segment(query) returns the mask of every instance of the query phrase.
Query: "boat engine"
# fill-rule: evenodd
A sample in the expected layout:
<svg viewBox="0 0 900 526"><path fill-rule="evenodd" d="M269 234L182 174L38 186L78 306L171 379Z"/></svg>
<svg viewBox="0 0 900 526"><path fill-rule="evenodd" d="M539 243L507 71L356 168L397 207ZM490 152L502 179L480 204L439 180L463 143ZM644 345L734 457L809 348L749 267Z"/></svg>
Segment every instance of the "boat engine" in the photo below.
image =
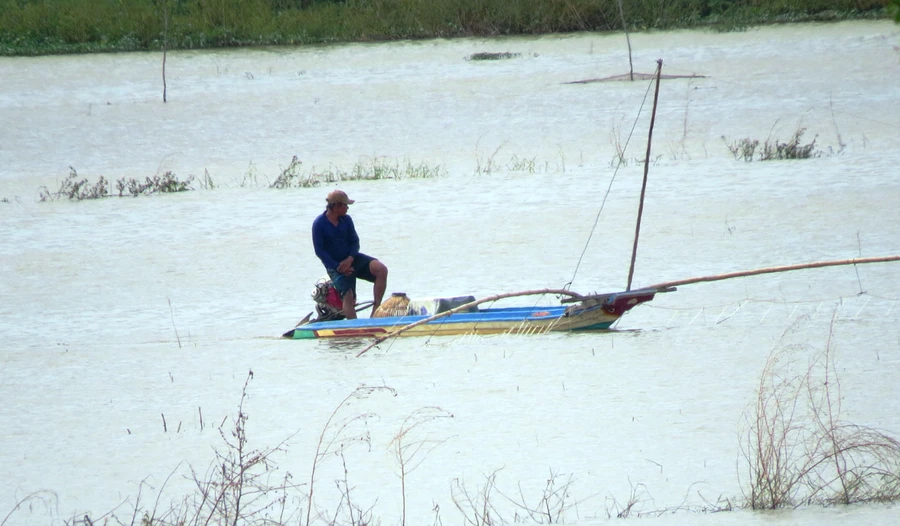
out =
<svg viewBox="0 0 900 526"><path fill-rule="evenodd" d="M343 303L340 295L330 279L320 279L316 284L311 294L314 301L317 315L316 321L331 321L345 319L343 311Z"/></svg>

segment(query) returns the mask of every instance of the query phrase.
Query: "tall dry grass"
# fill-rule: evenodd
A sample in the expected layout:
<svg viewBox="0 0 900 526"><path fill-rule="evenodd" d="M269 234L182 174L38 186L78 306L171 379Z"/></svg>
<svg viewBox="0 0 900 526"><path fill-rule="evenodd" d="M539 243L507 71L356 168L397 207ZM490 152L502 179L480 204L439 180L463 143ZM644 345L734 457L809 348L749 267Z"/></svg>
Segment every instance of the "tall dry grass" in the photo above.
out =
<svg viewBox="0 0 900 526"><path fill-rule="evenodd" d="M833 317L826 347L803 363L804 348L789 347L775 352L768 358L759 382L756 400L745 414L746 428L742 450L747 474L745 494L749 507L756 509L774 509L811 504L845 504L900 500L900 441L885 432L846 421L843 410L840 379L835 366L834 332L835 322Z"/></svg>

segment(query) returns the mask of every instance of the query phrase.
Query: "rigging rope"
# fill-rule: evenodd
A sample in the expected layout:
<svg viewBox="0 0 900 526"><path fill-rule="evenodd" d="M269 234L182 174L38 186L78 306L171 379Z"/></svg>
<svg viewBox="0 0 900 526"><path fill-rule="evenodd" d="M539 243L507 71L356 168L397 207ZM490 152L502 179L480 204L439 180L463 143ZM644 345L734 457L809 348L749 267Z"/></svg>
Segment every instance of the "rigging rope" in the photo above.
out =
<svg viewBox="0 0 900 526"><path fill-rule="evenodd" d="M586 253L599 221L599 219L611 190L613 183L620 168L624 162L624 156L633 135L643 109L645 105L655 78L655 76L649 83L637 115L634 121L624 146L618 156L618 162L615 169L601 203L600 208L597 213L592 227L582 252L575 267L571 280L562 287L568 291L575 279L583 259ZM649 160L644 161L649 163Z"/></svg>

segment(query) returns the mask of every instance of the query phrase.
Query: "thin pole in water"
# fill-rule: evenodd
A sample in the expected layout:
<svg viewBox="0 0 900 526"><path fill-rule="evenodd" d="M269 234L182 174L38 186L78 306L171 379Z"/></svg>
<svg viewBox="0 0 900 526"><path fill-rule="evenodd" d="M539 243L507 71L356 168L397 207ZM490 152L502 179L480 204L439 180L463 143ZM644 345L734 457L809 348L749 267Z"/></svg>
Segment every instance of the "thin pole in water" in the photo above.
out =
<svg viewBox="0 0 900 526"><path fill-rule="evenodd" d="M625 35L628 49L629 67L629 80L634 82L634 76L632 56L632 50L626 21L624 15L623 0L618 0L618 5Z"/></svg>
<svg viewBox="0 0 900 526"><path fill-rule="evenodd" d="M163 97L163 102L167 103L167 93L166 70L166 65L167 49L168 45L167 36L169 19L167 3L167 0L163 0L162 5L163 5L164 27L163 55L162 64Z"/></svg>
<svg viewBox="0 0 900 526"><path fill-rule="evenodd" d="M633 277L639 237L641 220L647 183L650 159L652 135L655 120L661 75L662 59L657 60L656 84L652 111L648 135L648 140L645 161L644 173L638 211L634 240L633 249L627 282L626 291L630 291Z"/></svg>

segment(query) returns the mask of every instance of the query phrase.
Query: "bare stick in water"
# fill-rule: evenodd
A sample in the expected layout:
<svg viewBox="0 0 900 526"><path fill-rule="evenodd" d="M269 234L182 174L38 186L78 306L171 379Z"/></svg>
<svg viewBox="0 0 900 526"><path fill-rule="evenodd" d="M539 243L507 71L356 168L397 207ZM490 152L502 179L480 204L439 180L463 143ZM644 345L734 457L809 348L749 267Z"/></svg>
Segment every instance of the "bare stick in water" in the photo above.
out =
<svg viewBox="0 0 900 526"><path fill-rule="evenodd" d="M837 260L770 267L699 277L684 279L660 283L646 288L665 288L696 283L703 282L709 282L741 277L751 276L763 274L824 267L873 263L900 261L900 255L895 255L891 256L885 256L851 259Z"/></svg>
<svg viewBox="0 0 900 526"><path fill-rule="evenodd" d="M624 15L623 0L618 0L618 5L621 19L623 26L624 33L625 33L628 50L629 66L629 80L634 81L634 77L632 57L632 50L626 21Z"/></svg>
<svg viewBox="0 0 900 526"><path fill-rule="evenodd" d="M476 300L449 310L415 322L405 326L384 336L377 337L374 342L365 348L356 355L358 357L365 353L373 347L392 337L396 336L410 329L430 322L471 308L486 302L494 301L502 299L521 296L553 294L566 295L577 298L583 297L582 295L563 289L540 289L509 293L498 294Z"/></svg>
<svg viewBox="0 0 900 526"><path fill-rule="evenodd" d="M165 104L167 101L166 68L167 46L167 35L169 18L168 13L167 0L163 0L162 4L163 6L164 27L163 44L162 74L163 88L163 100Z"/></svg>
<svg viewBox="0 0 900 526"><path fill-rule="evenodd" d="M167 297L167 299L170 309L170 315L173 326L173 329L175 333L179 348L183 348L180 342L180 338L177 331L177 328L174 321L174 314L173 309L171 304L171 300Z"/></svg>

